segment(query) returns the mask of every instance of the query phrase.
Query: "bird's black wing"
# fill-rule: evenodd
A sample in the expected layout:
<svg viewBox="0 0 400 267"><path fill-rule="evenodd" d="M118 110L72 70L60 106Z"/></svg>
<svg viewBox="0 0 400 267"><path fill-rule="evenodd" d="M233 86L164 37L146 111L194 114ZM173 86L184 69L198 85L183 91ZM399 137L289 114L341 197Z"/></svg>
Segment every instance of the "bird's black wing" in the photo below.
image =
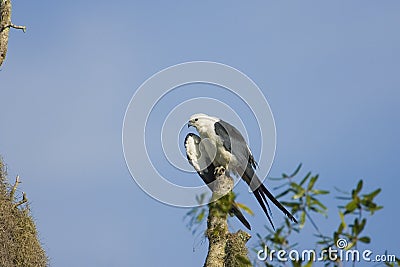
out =
<svg viewBox="0 0 400 267"><path fill-rule="evenodd" d="M230 124L222 120L220 120L214 124L214 130L216 135L220 137L223 143L224 148L228 151L235 155L238 160L239 161L245 165L242 166L244 170L249 162L255 169L258 166L245 140L240 131Z"/></svg>
<svg viewBox="0 0 400 267"><path fill-rule="evenodd" d="M298 222L293 216L269 191L262 183L253 170L258 166L245 140L239 131L235 127L228 123L221 120L214 124L215 133L220 137L226 150L232 153L236 157L239 162L239 166L236 166L237 173L241 176L244 181L248 184L266 215L273 228L274 226L270 215L271 213L267 200L267 197L287 216L293 221Z"/></svg>
<svg viewBox="0 0 400 267"><path fill-rule="evenodd" d="M222 139L223 145L227 151L231 152L231 136L233 139L234 131L229 131L232 133L228 133L228 129L230 125L222 121L219 121L214 124L214 129L216 134ZM240 134L238 137L239 139L243 137Z"/></svg>

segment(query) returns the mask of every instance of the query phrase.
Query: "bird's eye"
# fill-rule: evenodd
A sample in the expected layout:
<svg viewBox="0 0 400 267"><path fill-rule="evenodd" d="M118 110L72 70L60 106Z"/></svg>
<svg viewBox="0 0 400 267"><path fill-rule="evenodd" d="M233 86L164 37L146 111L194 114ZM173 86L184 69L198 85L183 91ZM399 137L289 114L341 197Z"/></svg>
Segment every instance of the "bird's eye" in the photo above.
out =
<svg viewBox="0 0 400 267"><path fill-rule="evenodd" d="M198 118L195 118L195 121L198 121Z"/></svg>

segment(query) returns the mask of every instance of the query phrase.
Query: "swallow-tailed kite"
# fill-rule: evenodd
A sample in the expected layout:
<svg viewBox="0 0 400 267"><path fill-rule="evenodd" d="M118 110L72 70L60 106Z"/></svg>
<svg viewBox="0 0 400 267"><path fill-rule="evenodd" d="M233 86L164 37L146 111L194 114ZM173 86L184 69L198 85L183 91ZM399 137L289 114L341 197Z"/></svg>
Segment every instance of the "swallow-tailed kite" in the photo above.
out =
<svg viewBox="0 0 400 267"><path fill-rule="evenodd" d="M270 214L270 210L266 196L287 216L293 221L297 223L297 220L293 216L267 189L262 183L255 173L257 164L245 140L239 131L235 127L224 121L218 118L209 116L205 114L196 114L191 116L188 123L188 127L192 126L195 127L199 134L201 139L196 141L204 144L204 149L209 156L208 162L203 160L203 164L212 164L212 169L206 171L214 170L214 172L223 172L227 171L239 176L247 183L261 206L273 228L275 229ZM201 169L204 169L204 166L197 166ZM211 179L207 177L206 182Z"/></svg>

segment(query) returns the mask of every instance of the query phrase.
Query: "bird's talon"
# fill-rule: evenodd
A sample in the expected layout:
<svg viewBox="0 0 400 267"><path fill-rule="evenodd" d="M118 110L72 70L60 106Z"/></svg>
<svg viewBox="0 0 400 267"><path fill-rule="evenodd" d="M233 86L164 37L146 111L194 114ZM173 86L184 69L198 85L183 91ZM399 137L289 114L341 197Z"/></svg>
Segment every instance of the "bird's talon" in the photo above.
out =
<svg viewBox="0 0 400 267"><path fill-rule="evenodd" d="M224 167L220 166L221 167L216 167L214 173L214 175L220 176L225 174L225 170L226 171Z"/></svg>

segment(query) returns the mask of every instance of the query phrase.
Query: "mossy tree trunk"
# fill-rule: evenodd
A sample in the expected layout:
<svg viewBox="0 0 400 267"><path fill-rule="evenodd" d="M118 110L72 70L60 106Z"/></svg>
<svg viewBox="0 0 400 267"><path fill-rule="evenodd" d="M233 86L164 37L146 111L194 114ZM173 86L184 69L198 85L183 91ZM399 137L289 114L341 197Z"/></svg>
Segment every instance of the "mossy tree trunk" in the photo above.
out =
<svg viewBox="0 0 400 267"><path fill-rule="evenodd" d="M209 213L207 223L207 229L206 234L209 241L209 250L204 267L227 267L252 266L248 258L248 251L245 245L251 236L247 233L240 230L235 233L230 233L229 231L227 222L228 214L234 200L234 196L232 192L233 184L233 179L224 174L217 175L213 191L213 199L218 199L209 204Z"/></svg>

